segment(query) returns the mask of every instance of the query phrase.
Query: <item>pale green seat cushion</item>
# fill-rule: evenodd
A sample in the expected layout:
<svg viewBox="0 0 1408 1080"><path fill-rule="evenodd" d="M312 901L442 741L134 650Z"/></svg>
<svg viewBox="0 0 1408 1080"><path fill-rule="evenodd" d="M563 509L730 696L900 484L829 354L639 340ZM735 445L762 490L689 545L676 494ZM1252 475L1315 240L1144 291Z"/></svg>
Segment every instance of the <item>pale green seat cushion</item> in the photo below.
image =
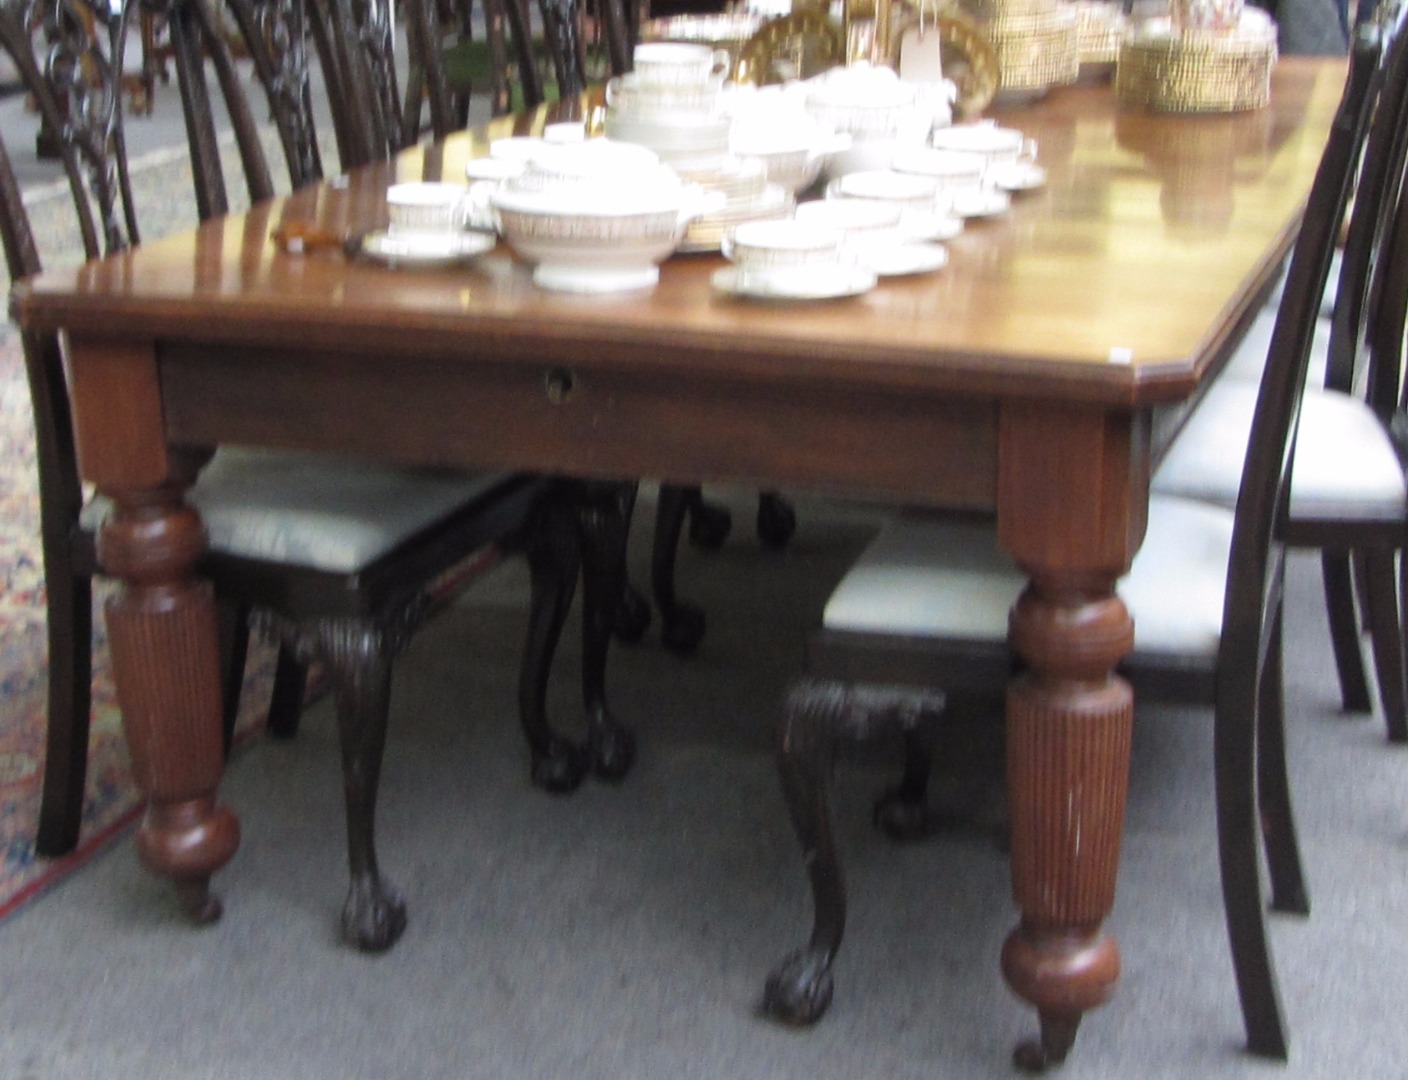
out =
<svg viewBox="0 0 1408 1080"><path fill-rule="evenodd" d="M1399 521L1408 516L1408 492L1404 471L1388 432L1365 402L1340 392L1312 389L1304 392L1291 473L1291 520ZM1179 434L1152 479L1152 489L1159 493L1197 499L1233 508L1238 495L1258 390L1255 384L1219 380L1209 391Z"/></svg>
<svg viewBox="0 0 1408 1080"><path fill-rule="evenodd" d="M832 593L824 610L823 625L828 630L960 641L1005 641L1010 610L1027 581L998 544L993 526L905 515L888 521ZM1156 497L1150 501L1147 535L1128 574L1118 582L1117 590L1135 620L1135 650L1149 654L1213 658L1219 645L1233 515L1220 507L1183 499Z"/></svg>
<svg viewBox="0 0 1408 1080"><path fill-rule="evenodd" d="M199 511L207 529L211 550L235 556L294 565L334 573L351 573L365 567L423 529L428 528L499 483L503 474L400 468L365 460L266 449L221 447L186 496ZM92 500L83 513L83 525L95 529L110 504L102 498Z"/></svg>

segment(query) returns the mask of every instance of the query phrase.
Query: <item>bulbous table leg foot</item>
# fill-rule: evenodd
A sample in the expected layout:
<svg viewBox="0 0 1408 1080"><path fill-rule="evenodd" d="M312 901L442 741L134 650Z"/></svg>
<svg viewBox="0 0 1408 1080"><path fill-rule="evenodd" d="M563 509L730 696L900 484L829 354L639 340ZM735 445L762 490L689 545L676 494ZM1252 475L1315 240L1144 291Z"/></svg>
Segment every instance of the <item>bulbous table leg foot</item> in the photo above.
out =
<svg viewBox="0 0 1408 1080"><path fill-rule="evenodd" d="M179 903L183 913L192 924L198 926L211 925L220 920L223 913L223 906L218 896L209 890L209 877L183 880L175 882Z"/></svg>

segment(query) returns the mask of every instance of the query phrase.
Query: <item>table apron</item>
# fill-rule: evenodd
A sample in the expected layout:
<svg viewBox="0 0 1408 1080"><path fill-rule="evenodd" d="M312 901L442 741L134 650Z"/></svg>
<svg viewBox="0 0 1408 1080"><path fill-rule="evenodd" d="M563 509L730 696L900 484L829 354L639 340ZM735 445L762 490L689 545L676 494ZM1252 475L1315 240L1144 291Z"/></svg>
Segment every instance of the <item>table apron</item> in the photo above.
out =
<svg viewBox="0 0 1408 1080"><path fill-rule="evenodd" d="M608 478L654 477L681 482L729 481L881 497L978 510L995 509L997 493L998 402L837 383L755 381L678 370L641 371L575 362L429 358L298 351L296 356L251 347L162 344L157 353L168 442L193 445L237 443L331 450L431 465L507 468Z"/></svg>

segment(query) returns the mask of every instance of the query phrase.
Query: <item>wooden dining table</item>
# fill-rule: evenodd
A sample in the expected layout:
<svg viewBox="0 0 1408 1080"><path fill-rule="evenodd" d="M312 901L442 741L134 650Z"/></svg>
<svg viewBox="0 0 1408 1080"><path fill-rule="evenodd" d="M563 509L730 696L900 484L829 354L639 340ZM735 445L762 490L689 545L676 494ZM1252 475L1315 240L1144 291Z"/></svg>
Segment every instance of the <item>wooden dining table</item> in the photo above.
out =
<svg viewBox="0 0 1408 1080"><path fill-rule="evenodd" d="M1001 954L1010 988L1037 1009L1050 1050L1063 1057L1083 1013L1109 999L1119 976L1119 949L1102 925L1114 902L1129 761L1133 696L1113 669L1132 644L1132 622L1114 587L1143 539L1151 469L1185 412L1259 311L1292 239L1344 80L1342 61L1286 57L1275 67L1270 107L1237 115L1171 116L1120 108L1107 85L1074 86L996 116L1036 140L1048 182L993 219L970 221L941 273L885 279L869 294L824 302L767 303L721 294L710 286L718 255L673 256L652 291L584 297L543 291L504 246L471 265L408 271L349 256L339 247L290 253L273 239L290 231L350 238L386 224L385 187L396 179L464 179L464 162L499 135L536 131L548 112L506 119L131 251L18 283L10 312L26 330L63 332L83 476L114 501L100 537L101 565L122 584L106 606L114 674L136 778L149 801L135 840L148 868L175 881L192 909L215 913L208 881L237 851L238 817L216 797L223 766L215 604L197 569L205 538L199 517L183 499L196 449L231 443L332 451L427 465L508 468L614 480L722 481L994 514L1001 542L1031 582L1011 613L1010 642L1025 662L1006 696L1013 894L1021 915Z"/></svg>

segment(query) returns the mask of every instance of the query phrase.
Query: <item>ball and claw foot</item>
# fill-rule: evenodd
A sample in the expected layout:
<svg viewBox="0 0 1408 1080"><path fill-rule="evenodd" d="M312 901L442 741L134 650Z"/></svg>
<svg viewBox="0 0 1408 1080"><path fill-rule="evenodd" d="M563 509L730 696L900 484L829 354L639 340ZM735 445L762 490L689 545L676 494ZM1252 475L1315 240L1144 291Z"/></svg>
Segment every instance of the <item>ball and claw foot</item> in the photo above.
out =
<svg viewBox="0 0 1408 1080"><path fill-rule="evenodd" d="M700 608L689 604L677 604L674 610L662 616L661 636L662 644L671 652L681 657L693 654L702 640L706 627L706 619L704 611Z"/></svg>
<svg viewBox="0 0 1408 1080"><path fill-rule="evenodd" d="M641 640L649 626L652 616L649 602L632 587L627 586L623 591L613 619L612 632L619 641L626 644L632 644Z"/></svg>
<svg viewBox="0 0 1408 1080"><path fill-rule="evenodd" d="M535 748L532 752L530 777L534 786L551 794L567 794L579 787L592 764L592 750L560 738L553 738L546 751L540 751Z"/></svg>
<svg viewBox="0 0 1408 1080"><path fill-rule="evenodd" d="M797 523L795 509L783 499L762 497L759 501L756 522L756 533L761 543L767 548L781 548L788 543L795 531Z"/></svg>
<svg viewBox="0 0 1408 1080"><path fill-rule="evenodd" d="M407 923L405 902L395 887L375 875L365 880L353 881L341 917L342 940L361 951L373 953L386 951L401 937Z"/></svg>
<svg viewBox="0 0 1408 1080"><path fill-rule="evenodd" d="M730 511L726 508L713 505L701 500L691 509L688 531L689 540L696 546L709 550L721 548L731 530L732 521Z"/></svg>
<svg viewBox="0 0 1408 1080"><path fill-rule="evenodd" d="M1074 1042L1080 1019L1079 1014L1073 1018L1042 1016L1041 1021L1041 1033L1039 1038L1023 1040L1013 1050L1013 1063L1019 1069L1028 1073L1039 1073L1064 1062Z"/></svg>
<svg viewBox="0 0 1408 1080"><path fill-rule="evenodd" d="M813 1024L823 1016L831 1002L834 987L829 961L824 954L811 950L802 950L786 958L768 977L764 990L763 1009L767 1016L790 1025L803 1026Z"/></svg>
<svg viewBox="0 0 1408 1080"><path fill-rule="evenodd" d="M636 758L636 745L633 733L613 720L608 720L593 734L590 751L592 769L597 778L613 783L623 780L632 768Z"/></svg>
<svg viewBox="0 0 1408 1080"><path fill-rule="evenodd" d="M209 878L181 880L176 882L178 898L182 912L191 923L197 926L211 925L219 920L224 912L220 898L209 890Z"/></svg>

